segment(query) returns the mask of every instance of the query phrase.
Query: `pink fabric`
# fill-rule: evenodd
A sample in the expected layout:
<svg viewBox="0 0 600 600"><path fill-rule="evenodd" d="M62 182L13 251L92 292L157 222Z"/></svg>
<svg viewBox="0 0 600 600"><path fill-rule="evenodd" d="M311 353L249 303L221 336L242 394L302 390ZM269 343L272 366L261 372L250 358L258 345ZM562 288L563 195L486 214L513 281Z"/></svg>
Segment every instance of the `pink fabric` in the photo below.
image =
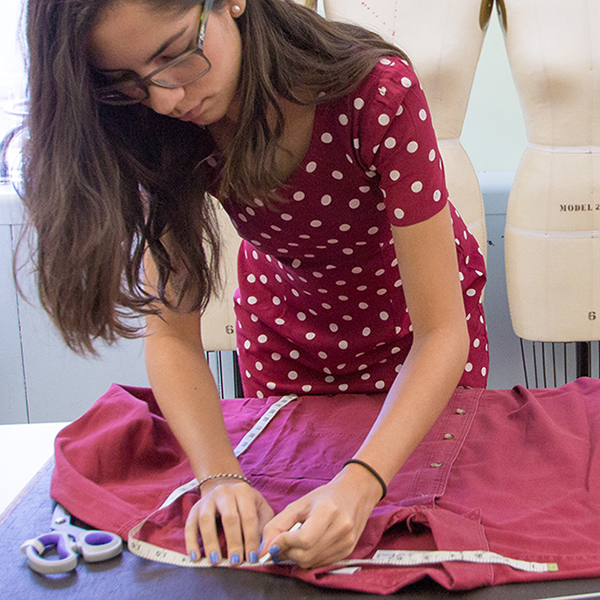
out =
<svg viewBox="0 0 600 600"><path fill-rule="evenodd" d="M348 96L317 106L311 144L299 168L278 192L285 201L268 210L258 198L253 206L243 206L231 200L223 203L244 242L240 250L238 266L239 292L236 297L238 348L246 397L294 392L300 394L375 393L389 389L412 344L412 332L389 225L404 226L424 221L440 211L448 202L443 167L425 97L413 70L397 57L384 58ZM460 386L486 387L488 362L487 338L481 299L486 274L483 256L456 209L451 210L471 345L470 355Z"/></svg>
<svg viewBox="0 0 600 600"><path fill-rule="evenodd" d="M328 574L325 570L307 572L293 567L265 567L261 569L297 577L318 585L389 594L428 575L448 589L464 589L513 581L600 576L600 459L598 451L600 432L600 381L584 378L560 388L547 390L457 390L441 417L389 486L388 496L377 505L352 556L369 557L377 549L490 550L515 559L558 563L558 573L526 573L503 566L460 563L404 568L367 567L353 575ZM80 519L125 537L130 529L161 505L173 490L193 477L186 459L161 415L149 390L114 386L81 418L63 430L56 439L56 467L52 482L52 496ZM379 411L383 396L339 395L334 402L325 397L302 397L285 407L240 458L245 473L276 510L330 479L357 449ZM184 553L183 526L187 512L198 497L190 492L153 518L139 533L139 538ZM271 403L272 399L224 400L224 412L232 443L236 444Z"/></svg>

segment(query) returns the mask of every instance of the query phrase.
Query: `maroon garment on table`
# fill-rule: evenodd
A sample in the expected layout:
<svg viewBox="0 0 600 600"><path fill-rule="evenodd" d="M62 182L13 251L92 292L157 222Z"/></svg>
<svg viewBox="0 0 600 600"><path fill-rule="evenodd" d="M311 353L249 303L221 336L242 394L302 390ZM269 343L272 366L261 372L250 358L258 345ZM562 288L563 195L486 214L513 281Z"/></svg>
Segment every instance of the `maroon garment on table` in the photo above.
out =
<svg viewBox="0 0 600 600"><path fill-rule="evenodd" d="M460 563L396 568L367 567L354 574L328 574L326 570L305 571L295 567L271 566L259 569L296 577L321 586L388 594L427 576L449 589L465 589L514 581L600 576L600 380L582 379L556 389L457 390L435 425L390 484L387 497L377 505L352 556L369 558L376 549L488 550L519 560L558 563L559 572L529 573L498 565ZM113 386L86 414L63 430L56 438L56 464L50 494L79 519L125 537L130 529L159 507L175 488L193 478L185 455L165 422L149 389ZM282 409L240 458L245 473L276 510L330 479L359 446L379 411L383 395L340 395L336 397L302 396ZM183 528L187 512L199 496L190 492L151 519L137 537L185 553ZM233 445L237 444L274 399L223 400L224 415Z"/></svg>

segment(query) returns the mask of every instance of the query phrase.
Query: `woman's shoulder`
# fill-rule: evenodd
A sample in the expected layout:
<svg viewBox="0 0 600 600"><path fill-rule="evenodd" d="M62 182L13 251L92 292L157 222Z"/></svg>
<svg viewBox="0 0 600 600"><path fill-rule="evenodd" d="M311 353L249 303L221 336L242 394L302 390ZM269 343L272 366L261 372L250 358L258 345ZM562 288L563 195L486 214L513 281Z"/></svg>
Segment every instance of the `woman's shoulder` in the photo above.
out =
<svg viewBox="0 0 600 600"><path fill-rule="evenodd" d="M369 73L349 95L349 99L356 108L364 106L368 108L374 105L388 105L397 108L411 89L421 89L420 83L416 74L410 64L399 56L385 56L380 59Z"/></svg>

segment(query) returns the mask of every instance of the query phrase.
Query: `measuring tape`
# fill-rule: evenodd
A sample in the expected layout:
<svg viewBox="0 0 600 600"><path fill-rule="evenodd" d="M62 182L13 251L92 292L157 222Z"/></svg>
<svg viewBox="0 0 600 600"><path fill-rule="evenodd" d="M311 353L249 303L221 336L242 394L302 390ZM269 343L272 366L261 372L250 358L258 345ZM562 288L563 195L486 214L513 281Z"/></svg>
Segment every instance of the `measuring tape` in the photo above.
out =
<svg viewBox="0 0 600 600"><path fill-rule="evenodd" d="M463 562L483 564L498 564L505 565L517 570L537 573L558 571L557 563L541 563L510 558L490 551L418 551L378 550L371 559L346 559L331 565L333 573L353 573L362 566L405 567L452 562ZM152 516L167 507L184 494L197 489L198 479L194 479L175 490L160 507L129 532L128 537L128 548L134 554L146 559L173 565L200 568L231 567L225 559L215 565L206 558L193 561L186 555L173 550L166 549L135 538L135 536ZM292 401L296 399L296 395L290 394L275 402L260 418L234 449L235 456L239 457L261 433L280 410ZM235 568L257 568L257 563L244 562L235 566ZM277 565L294 565L293 561L280 561ZM271 561L265 564L275 564Z"/></svg>

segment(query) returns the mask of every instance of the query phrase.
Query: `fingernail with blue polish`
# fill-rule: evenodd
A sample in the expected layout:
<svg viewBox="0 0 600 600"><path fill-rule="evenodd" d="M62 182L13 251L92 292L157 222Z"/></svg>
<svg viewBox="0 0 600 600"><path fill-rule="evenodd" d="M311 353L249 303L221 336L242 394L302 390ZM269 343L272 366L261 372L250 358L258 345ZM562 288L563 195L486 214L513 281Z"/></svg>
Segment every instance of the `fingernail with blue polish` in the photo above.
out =
<svg viewBox="0 0 600 600"><path fill-rule="evenodd" d="M280 562L281 562L281 560L278 555L280 548L276 545L274 545L269 548L269 553L273 562L276 564Z"/></svg>
<svg viewBox="0 0 600 600"><path fill-rule="evenodd" d="M248 558L249 560L249 562L254 563L258 562L258 553L255 551L251 551Z"/></svg>
<svg viewBox="0 0 600 600"><path fill-rule="evenodd" d="M196 561L197 559L197 553L194 551L193 550L190 554L190 558L192 561Z"/></svg>
<svg viewBox="0 0 600 600"><path fill-rule="evenodd" d="M211 564L215 564L219 562L219 558L218 553L213 551L213 552L210 553L209 561L210 559Z"/></svg>
<svg viewBox="0 0 600 600"><path fill-rule="evenodd" d="M235 553L231 555L230 560L230 564L239 564L240 562L240 555L237 553Z"/></svg>
<svg viewBox="0 0 600 600"><path fill-rule="evenodd" d="M264 547L264 542L265 541L261 540L260 545L258 551L259 554L263 549Z"/></svg>

